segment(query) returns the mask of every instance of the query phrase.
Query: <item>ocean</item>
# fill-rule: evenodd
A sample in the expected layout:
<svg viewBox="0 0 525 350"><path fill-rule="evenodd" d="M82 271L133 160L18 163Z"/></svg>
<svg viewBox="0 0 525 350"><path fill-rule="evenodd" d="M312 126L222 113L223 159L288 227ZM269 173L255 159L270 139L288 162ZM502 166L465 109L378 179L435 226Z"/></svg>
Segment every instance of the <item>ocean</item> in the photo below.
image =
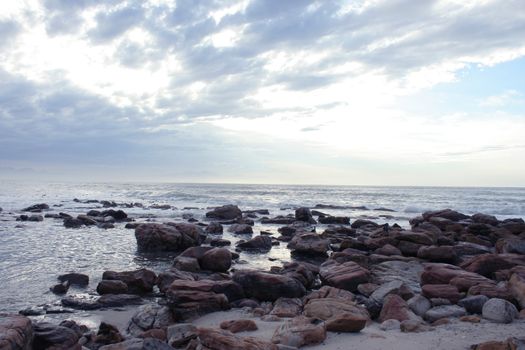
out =
<svg viewBox="0 0 525 350"><path fill-rule="evenodd" d="M22 222L14 220L22 213L20 209L36 203L46 203L52 208L44 213L85 214L88 210L101 208L100 203L84 203L88 200L108 200L120 203L142 203L143 207L121 208L138 221L185 221L181 216L190 214L197 219L203 221L207 208L227 204L236 204L242 209L268 209L271 216L291 214L296 207L323 204L343 207L347 209L320 209L328 214L349 216L351 220L366 218L382 223L397 223L408 228L408 220L428 210L450 208L467 214L482 213L494 215L501 219L517 217L525 218L525 188L395 187L274 185L137 183L35 183L11 181L0 181L0 249L0 311L15 312L35 305L59 303L60 298L49 292L49 287L56 283L56 277L60 274L72 271L87 273L91 279L89 290L93 292L104 270L120 271L147 267L157 272L167 269L171 264L175 254L144 254L137 251L134 230L124 228L124 224L116 224L115 228L105 230L97 227L65 228L61 220L47 218L41 222ZM285 243L273 248L268 254L242 253L236 268L267 268L292 259ZM148 208L154 204L167 204L172 207L166 210ZM231 250L239 238L225 232L224 237L232 241ZM279 226L264 225L265 230L276 233ZM254 228L255 235L263 228L257 221ZM71 288L70 293L85 292ZM319 225L318 232L322 232L324 225Z"/></svg>

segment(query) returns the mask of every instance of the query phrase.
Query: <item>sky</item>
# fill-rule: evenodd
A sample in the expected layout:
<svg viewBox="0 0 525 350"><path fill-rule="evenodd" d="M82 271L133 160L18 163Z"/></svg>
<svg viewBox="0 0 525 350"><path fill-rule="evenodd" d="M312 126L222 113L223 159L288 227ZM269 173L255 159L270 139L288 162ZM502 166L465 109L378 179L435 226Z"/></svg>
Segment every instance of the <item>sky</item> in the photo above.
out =
<svg viewBox="0 0 525 350"><path fill-rule="evenodd" d="M493 186L525 186L525 7L522 0L351 0L347 1L209 0L1 0L0 5L0 179L250 183L373 185Z"/></svg>

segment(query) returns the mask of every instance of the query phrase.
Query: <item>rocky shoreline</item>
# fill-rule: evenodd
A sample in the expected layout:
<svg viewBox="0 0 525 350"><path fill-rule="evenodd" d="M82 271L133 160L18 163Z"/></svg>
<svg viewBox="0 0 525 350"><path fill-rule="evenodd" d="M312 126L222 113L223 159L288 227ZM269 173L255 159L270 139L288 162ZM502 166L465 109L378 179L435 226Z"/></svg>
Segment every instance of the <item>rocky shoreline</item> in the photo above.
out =
<svg viewBox="0 0 525 350"><path fill-rule="evenodd" d="M94 293L68 294L71 286L80 291L89 285L90 276L74 272L60 276L50 291L61 296L61 305L48 305L21 310L20 315L0 314L0 349L226 349L291 349L314 345L332 347L327 341L336 334L367 334L367 330L394 331L406 335L439 333L440 328L458 324L478 325L493 324L504 330L489 343L478 344L472 337L472 349L510 349L525 346L525 340L515 336L510 327L523 326L525 314L525 222L521 219L499 220L493 216L483 214L467 215L449 209L427 212L410 220L410 228L379 223L365 218L353 220L349 217L326 214L331 209L346 209L327 205L296 208L292 214L273 216L265 209L243 211L233 204L210 209L201 220L187 214L182 221L160 223L135 220L120 208L142 207L140 203L116 203L112 201L93 201L101 205L100 210L92 210L74 217L66 213L49 213L51 207L45 203L29 206L15 219L22 221L62 220L65 227L71 230L94 225L106 230L121 224L134 232L138 251L150 254L176 253L172 268L155 272L145 268L132 271L105 271ZM39 320L39 315L80 310L124 310L134 313L124 329L107 320L94 329L72 320L65 320L58 324ZM291 252L292 259L263 271L243 268L239 253L264 255L277 245L285 245ZM218 314L226 319L212 325L199 325L200 318ZM271 333L255 337L262 322L274 324ZM243 318L229 319L235 312L242 311ZM226 232L238 238L234 242L224 238ZM155 209L168 210L170 205L158 205Z"/></svg>

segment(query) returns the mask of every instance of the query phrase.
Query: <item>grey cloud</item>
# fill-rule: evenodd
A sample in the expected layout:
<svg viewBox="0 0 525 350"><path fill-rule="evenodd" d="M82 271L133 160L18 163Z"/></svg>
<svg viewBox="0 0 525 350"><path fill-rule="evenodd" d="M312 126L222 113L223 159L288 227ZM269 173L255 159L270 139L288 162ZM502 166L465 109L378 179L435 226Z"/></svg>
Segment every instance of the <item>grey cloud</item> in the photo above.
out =
<svg viewBox="0 0 525 350"><path fill-rule="evenodd" d="M134 7L126 7L108 13L104 12L100 12L96 17L97 27L87 33L89 37L96 42L102 42L114 39L133 27L141 23L144 15L144 12L142 8L133 6Z"/></svg>
<svg viewBox="0 0 525 350"><path fill-rule="evenodd" d="M0 21L0 48L2 48L15 40L21 29L20 28L19 24L13 21L8 21L2 20L4 21Z"/></svg>

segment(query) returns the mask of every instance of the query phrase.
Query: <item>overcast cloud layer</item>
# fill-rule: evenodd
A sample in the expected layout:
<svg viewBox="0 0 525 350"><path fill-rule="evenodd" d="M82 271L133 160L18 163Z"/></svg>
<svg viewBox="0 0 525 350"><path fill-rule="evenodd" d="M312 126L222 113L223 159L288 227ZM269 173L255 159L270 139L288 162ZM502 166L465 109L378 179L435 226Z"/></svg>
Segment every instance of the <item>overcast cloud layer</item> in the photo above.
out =
<svg viewBox="0 0 525 350"><path fill-rule="evenodd" d="M147 1L95 0L7 0L0 3L0 177L28 177L114 181L125 180L414 185L478 185L525 186L525 87L520 82L525 74L525 7L521 0L439 0L281 1L261 0L241 1L151 0Z"/></svg>

